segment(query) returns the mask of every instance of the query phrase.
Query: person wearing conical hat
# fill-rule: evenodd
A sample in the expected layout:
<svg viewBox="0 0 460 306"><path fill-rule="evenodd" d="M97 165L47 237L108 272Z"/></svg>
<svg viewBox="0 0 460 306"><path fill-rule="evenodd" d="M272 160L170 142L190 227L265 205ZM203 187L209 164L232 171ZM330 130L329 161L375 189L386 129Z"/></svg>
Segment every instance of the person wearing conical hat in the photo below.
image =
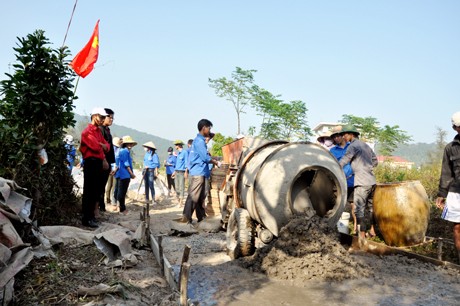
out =
<svg viewBox="0 0 460 306"><path fill-rule="evenodd" d="M326 149L329 150L334 146L333 140L332 140L330 131L324 131L326 132L321 132L317 138L317 142Z"/></svg>
<svg viewBox="0 0 460 306"><path fill-rule="evenodd" d="M177 153L175 168L173 175L175 182L176 190L178 198L179 205L183 205L184 203L185 183L185 179L186 163L188 159L188 152L182 148L184 144L181 140L176 140L174 143Z"/></svg>
<svg viewBox="0 0 460 306"><path fill-rule="evenodd" d="M135 178L133 170L133 163L132 158L130 152L135 145L137 145L137 142L133 140L131 136L123 136L122 139L123 142L120 149L118 159L118 169L115 176L118 180L118 189L117 198L119 205L120 213L125 214L125 216L128 212L126 208L125 201L126 196L130 182L130 180Z"/></svg>
<svg viewBox="0 0 460 306"><path fill-rule="evenodd" d="M146 152L144 156L144 164L143 175L145 191L145 201L146 203L150 201L149 197L150 193L152 198L152 203L155 203L155 193L154 182L158 174L160 163L158 155L156 153L156 148L155 144L151 141L143 144L144 149Z"/></svg>
<svg viewBox="0 0 460 306"><path fill-rule="evenodd" d="M347 142L350 142L345 154L339 162L340 166L344 167L350 162L354 175L354 194L355 212L357 220L357 229L360 238L365 238L366 232L365 212L367 208L371 225L369 233L373 236L375 235L374 227L375 223L373 215L373 199L376 183L376 179L373 170L378 165L377 157L369 145L359 140L359 132L354 125L345 125L342 129L343 136Z"/></svg>
<svg viewBox="0 0 460 306"><path fill-rule="evenodd" d="M331 131L331 137L335 145L329 150L339 162L344 155L350 143L346 141L342 134L342 125L336 125ZM352 169L350 163L347 163L343 168L344 173L347 180L347 201L351 208L351 212L353 219L354 228L353 229L353 233L356 233L357 227L354 202L353 203L354 185L354 174Z"/></svg>

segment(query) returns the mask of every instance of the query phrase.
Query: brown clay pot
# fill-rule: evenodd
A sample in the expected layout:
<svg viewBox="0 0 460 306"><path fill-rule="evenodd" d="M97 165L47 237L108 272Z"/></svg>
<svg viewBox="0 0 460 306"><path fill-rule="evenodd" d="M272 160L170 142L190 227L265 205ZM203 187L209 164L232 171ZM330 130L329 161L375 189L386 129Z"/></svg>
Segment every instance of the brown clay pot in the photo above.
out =
<svg viewBox="0 0 460 306"><path fill-rule="evenodd" d="M374 196L374 215L380 231L386 244L392 246L408 246L424 242L430 214L430 206L425 189L419 181L407 181L405 182L377 184Z"/></svg>

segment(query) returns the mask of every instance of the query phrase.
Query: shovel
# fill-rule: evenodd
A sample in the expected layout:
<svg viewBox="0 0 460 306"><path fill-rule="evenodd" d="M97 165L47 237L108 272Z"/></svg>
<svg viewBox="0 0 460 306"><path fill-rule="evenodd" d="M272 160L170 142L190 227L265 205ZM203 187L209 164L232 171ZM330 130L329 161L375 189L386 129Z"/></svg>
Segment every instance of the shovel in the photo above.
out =
<svg viewBox="0 0 460 306"><path fill-rule="evenodd" d="M135 199L134 199L128 204L131 204L135 202L138 202L139 201L138 198L140 190L141 187L143 182L144 182L145 174L146 176L147 171L145 171L142 176L140 183L139 182L139 187L138 187Z"/></svg>

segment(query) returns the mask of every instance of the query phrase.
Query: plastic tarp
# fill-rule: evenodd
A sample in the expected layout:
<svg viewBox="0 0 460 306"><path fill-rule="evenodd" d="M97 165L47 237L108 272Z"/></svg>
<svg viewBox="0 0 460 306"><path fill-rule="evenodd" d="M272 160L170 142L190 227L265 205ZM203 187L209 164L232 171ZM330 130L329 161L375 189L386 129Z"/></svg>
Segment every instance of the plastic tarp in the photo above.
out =
<svg viewBox="0 0 460 306"><path fill-rule="evenodd" d="M13 181L4 179L0 177L0 212L6 215L10 218L17 220L30 222L29 217L32 204L32 200L16 192L16 190L24 190L20 187Z"/></svg>

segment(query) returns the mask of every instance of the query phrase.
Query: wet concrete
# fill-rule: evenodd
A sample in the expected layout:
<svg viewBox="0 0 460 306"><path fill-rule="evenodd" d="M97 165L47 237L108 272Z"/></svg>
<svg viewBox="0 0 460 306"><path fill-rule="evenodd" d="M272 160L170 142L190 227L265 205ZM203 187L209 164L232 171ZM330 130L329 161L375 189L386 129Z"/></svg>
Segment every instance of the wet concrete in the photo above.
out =
<svg viewBox="0 0 460 306"><path fill-rule="evenodd" d="M212 253L202 252L195 247L196 254L191 267L188 289L189 298L201 305L457 305L460 294L460 277L458 271L435 266L399 255L380 257L366 253L350 253L337 242L334 235L325 230L323 238L320 231L315 232L315 228L322 229L321 223L293 220L283 233L284 240L280 239L264 251L260 250L253 257L230 261L221 256L224 250L215 249ZM211 260L207 265L205 258L215 256L221 260ZM217 235L207 237L210 241L218 239ZM179 265L174 265L175 273L179 275ZM200 233L194 239L207 238ZM312 243L309 239L319 240L320 244ZM337 257L329 256L336 253Z"/></svg>

